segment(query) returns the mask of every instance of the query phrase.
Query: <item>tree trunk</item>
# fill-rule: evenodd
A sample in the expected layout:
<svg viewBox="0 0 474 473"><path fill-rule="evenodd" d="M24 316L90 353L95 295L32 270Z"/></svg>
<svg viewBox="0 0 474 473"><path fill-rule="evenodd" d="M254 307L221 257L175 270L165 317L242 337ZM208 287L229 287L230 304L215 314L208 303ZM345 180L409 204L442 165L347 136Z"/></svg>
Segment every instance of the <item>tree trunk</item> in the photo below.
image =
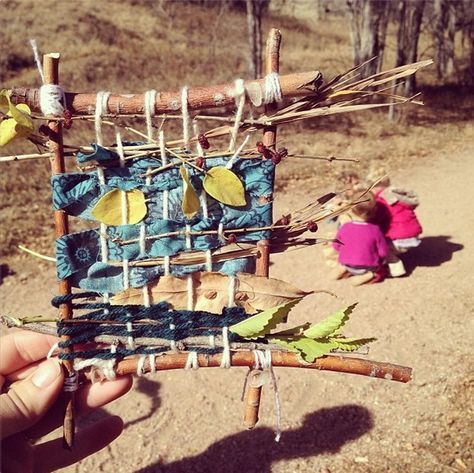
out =
<svg viewBox="0 0 474 473"><path fill-rule="evenodd" d="M425 0L399 0L397 7L398 25L396 62L395 67L410 63L417 61L418 49L418 44L424 8L425 4ZM409 76L404 81L404 94L408 95L412 95L416 88L416 83L415 78Z"/></svg>
<svg viewBox="0 0 474 473"><path fill-rule="evenodd" d="M372 61L364 66L361 71L363 77L377 73L381 70L382 65L386 33L390 3L383 0L347 0L347 4L350 12L351 36L353 51L354 65L360 64L377 56L376 60Z"/></svg>
<svg viewBox="0 0 474 473"><path fill-rule="evenodd" d="M250 76L254 79L261 77L262 71L262 40L261 25L263 14L268 5L268 0L246 0L247 12L248 38L250 48L249 65Z"/></svg>
<svg viewBox="0 0 474 473"><path fill-rule="evenodd" d="M436 56L436 63L438 78L440 79L453 74L454 70L455 44L454 44L456 28L456 17L457 9L462 7L462 2L450 0L434 0L434 17L435 17L433 34L435 42Z"/></svg>

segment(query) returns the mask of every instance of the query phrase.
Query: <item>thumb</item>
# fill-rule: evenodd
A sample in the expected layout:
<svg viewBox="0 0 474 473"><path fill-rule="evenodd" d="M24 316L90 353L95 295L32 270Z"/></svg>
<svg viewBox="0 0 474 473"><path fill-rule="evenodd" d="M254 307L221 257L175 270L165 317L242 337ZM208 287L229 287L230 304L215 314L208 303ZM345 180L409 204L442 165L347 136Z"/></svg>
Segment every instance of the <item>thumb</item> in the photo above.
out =
<svg viewBox="0 0 474 473"><path fill-rule="evenodd" d="M0 420L2 424L1 438L23 431L38 422L41 418L50 408L60 393L63 385L63 373L58 360L50 359L39 365L36 371L27 378L11 385L9 390L0 396Z"/></svg>

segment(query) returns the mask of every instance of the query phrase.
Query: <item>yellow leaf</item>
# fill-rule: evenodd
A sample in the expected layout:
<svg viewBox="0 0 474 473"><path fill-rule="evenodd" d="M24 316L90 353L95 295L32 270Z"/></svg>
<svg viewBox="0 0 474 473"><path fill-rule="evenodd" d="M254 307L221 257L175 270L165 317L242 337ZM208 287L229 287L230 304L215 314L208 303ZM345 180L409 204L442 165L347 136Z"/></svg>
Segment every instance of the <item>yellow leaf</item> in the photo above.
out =
<svg viewBox="0 0 474 473"><path fill-rule="evenodd" d="M9 101L10 93L10 92L5 89L4 89L0 91L0 110L6 112L9 110L10 100Z"/></svg>
<svg viewBox="0 0 474 473"><path fill-rule="evenodd" d="M0 147L4 146L17 137L18 134L16 128L16 123L14 119L8 119L0 121Z"/></svg>
<svg viewBox="0 0 474 473"><path fill-rule="evenodd" d="M203 185L206 192L215 199L227 205L239 207L246 205L245 192L243 185L237 175L230 170L223 167L214 167L207 172L203 182Z"/></svg>
<svg viewBox="0 0 474 473"><path fill-rule="evenodd" d="M0 108L7 111L6 115L11 118L4 119L0 124L0 147L4 146L15 138L28 136L34 130L32 119L30 118L31 110L26 104L20 104L16 106L11 103L9 94L4 89L0 94Z"/></svg>
<svg viewBox="0 0 474 473"><path fill-rule="evenodd" d="M12 103L8 115L12 116L12 117L20 126L29 130L30 132L33 131L33 123L31 117L30 119L31 111L27 104L19 104L15 107Z"/></svg>
<svg viewBox="0 0 474 473"><path fill-rule="evenodd" d="M198 212L200 207L200 203L199 198L195 190L190 181L187 169L183 166L180 167L180 173L183 179L183 193L182 208L183 212L187 218L191 218Z"/></svg>
<svg viewBox="0 0 474 473"><path fill-rule="evenodd" d="M92 210L93 217L97 220L108 225L135 224L139 222L146 216L147 210L145 199L145 195L140 190L136 189L129 191L123 191L119 189L114 189L100 198ZM122 193L125 193L125 203L123 197ZM123 204L125 204L125 209L121 209ZM124 219L123 212L126 218Z"/></svg>

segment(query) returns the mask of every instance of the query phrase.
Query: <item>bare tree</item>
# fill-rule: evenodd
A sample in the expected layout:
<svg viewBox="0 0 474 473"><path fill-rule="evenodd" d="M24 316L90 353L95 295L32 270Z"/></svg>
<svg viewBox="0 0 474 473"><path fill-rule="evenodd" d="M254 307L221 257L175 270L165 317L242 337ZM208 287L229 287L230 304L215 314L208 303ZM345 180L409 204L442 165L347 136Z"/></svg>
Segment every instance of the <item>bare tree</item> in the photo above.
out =
<svg viewBox="0 0 474 473"><path fill-rule="evenodd" d="M268 7L269 0L246 0L247 12L248 37L250 49L249 64L250 77L257 78L261 77L262 71L262 35L261 28L262 18L264 13Z"/></svg>
<svg viewBox="0 0 474 473"><path fill-rule="evenodd" d="M425 6L425 0L399 0L396 6L396 22L398 23L396 61L395 67L418 61L418 44L424 8ZM406 78L404 82L404 94L409 95L414 93L416 87L416 83L414 75Z"/></svg>
<svg viewBox="0 0 474 473"><path fill-rule="evenodd" d="M390 3L384 0L347 0L347 5L350 13L351 35L354 62L355 66L377 56L377 59L367 64L361 71L363 75L370 75L380 71L382 66L385 43L385 38L389 15Z"/></svg>
<svg viewBox="0 0 474 473"><path fill-rule="evenodd" d="M456 23L457 12L462 10L462 0L434 0L433 8L434 10L433 35L435 43L436 64L438 77L440 79L453 74L454 70L455 44Z"/></svg>

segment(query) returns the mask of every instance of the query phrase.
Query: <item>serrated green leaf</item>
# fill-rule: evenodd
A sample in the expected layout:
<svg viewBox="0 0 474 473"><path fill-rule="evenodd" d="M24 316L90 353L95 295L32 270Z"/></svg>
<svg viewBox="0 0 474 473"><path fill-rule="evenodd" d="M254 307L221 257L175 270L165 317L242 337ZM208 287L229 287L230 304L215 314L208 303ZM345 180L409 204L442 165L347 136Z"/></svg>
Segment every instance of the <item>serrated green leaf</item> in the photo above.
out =
<svg viewBox="0 0 474 473"><path fill-rule="evenodd" d="M321 357L328 354L333 350L337 348L337 344L328 339L322 340L316 340L304 337L294 339L288 338L277 338L272 336L271 341L284 347L294 352L298 352L305 361L312 362L317 358Z"/></svg>
<svg viewBox="0 0 474 473"><path fill-rule="evenodd" d="M182 210L185 215L188 219L194 217L199 210L200 206L200 201L198 196L189 178L188 171L183 164L180 168L180 173L183 179L183 191Z"/></svg>
<svg viewBox="0 0 474 473"><path fill-rule="evenodd" d="M334 334L344 326L353 310L356 307L357 303L354 303L346 308L339 311L316 324L304 331L304 335L308 338L315 339L319 339L326 338Z"/></svg>
<svg viewBox="0 0 474 473"><path fill-rule="evenodd" d="M242 183L236 174L230 170L223 167L215 167L208 170L203 181L203 187L208 194L215 199L227 205L239 207L246 205L245 191Z"/></svg>
<svg viewBox="0 0 474 473"><path fill-rule="evenodd" d="M92 216L97 220L108 225L135 224L139 222L146 216L147 210L145 199L145 195L140 190L136 189L128 191L123 191L119 189L113 189L100 198L92 210ZM126 205L127 209L126 216L126 222L123 221L122 209L123 201L122 193L125 193Z"/></svg>
<svg viewBox="0 0 474 473"><path fill-rule="evenodd" d="M354 351L369 343L376 341L376 338L360 338L362 339L350 338L339 337L337 338L330 338L329 340L337 345L338 349L346 351Z"/></svg>
<svg viewBox="0 0 474 473"><path fill-rule="evenodd" d="M277 332L272 334L272 336L283 337L295 337L303 335L304 330L305 330L311 326L312 325L308 322L303 324L302 324L283 331Z"/></svg>
<svg viewBox="0 0 474 473"><path fill-rule="evenodd" d="M302 298L298 298L289 302L261 312L260 313L229 327L230 331L237 334L242 337L248 339L256 339L264 336L272 330L279 324L282 323L285 318L291 310Z"/></svg>

